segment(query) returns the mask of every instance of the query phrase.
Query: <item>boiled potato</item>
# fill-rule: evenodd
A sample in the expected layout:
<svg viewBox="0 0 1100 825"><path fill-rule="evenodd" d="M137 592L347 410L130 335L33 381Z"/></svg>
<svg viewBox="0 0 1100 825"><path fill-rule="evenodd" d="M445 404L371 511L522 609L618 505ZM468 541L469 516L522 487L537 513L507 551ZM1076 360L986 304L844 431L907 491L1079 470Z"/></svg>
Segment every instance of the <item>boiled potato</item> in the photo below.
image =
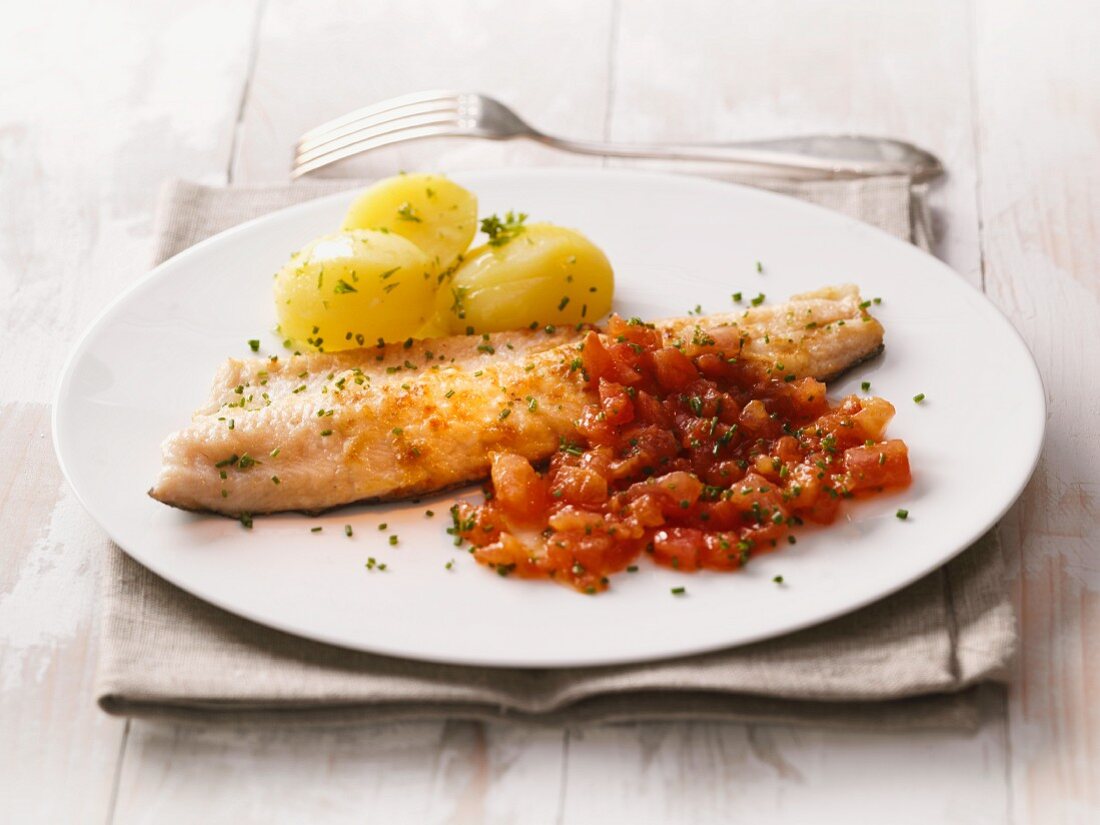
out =
<svg viewBox="0 0 1100 825"><path fill-rule="evenodd" d="M452 333L461 333L470 328L479 333L521 328L533 324L552 325L594 322L610 311L613 294L613 274L609 261L602 251L577 231L549 224L531 224L500 235L494 241L470 251L449 280L443 284L436 296L436 313Z"/></svg>
<svg viewBox="0 0 1100 825"><path fill-rule="evenodd" d="M403 174L380 181L363 192L351 206L344 220L342 229L384 229L408 239L425 252L433 264L437 273L446 272L467 249L477 230L477 199L474 194L444 177L430 174Z"/></svg>
<svg viewBox="0 0 1100 825"><path fill-rule="evenodd" d="M389 341L400 340L417 332L430 317L438 281L430 258L409 240L395 234L369 230L350 230L323 236L293 255L275 277L274 295L282 335L300 347L328 351L347 349L376 342L380 338Z"/></svg>

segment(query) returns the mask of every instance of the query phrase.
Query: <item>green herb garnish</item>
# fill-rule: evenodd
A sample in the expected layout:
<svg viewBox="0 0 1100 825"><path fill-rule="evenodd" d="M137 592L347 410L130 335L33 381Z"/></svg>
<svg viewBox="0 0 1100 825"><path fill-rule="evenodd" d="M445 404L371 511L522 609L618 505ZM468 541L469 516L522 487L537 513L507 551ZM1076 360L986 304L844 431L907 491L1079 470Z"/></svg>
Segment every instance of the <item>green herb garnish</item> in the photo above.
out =
<svg viewBox="0 0 1100 825"><path fill-rule="evenodd" d="M410 203L406 201L400 205L396 211L399 218L401 220L412 222L421 222L421 218L416 213L414 209Z"/></svg>
<svg viewBox="0 0 1100 825"><path fill-rule="evenodd" d="M526 213L519 213L509 210L505 215L503 220L495 214L485 218L481 221L480 228L489 238L489 246L499 247L511 241L525 230L524 223L528 217Z"/></svg>

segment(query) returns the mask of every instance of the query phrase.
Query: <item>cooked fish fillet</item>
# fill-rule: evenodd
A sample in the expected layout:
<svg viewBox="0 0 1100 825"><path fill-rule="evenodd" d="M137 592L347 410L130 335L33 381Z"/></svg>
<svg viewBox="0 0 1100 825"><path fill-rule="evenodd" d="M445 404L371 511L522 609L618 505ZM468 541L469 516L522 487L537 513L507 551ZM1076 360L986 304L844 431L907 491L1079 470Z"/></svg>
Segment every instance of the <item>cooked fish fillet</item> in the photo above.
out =
<svg viewBox="0 0 1100 825"><path fill-rule="evenodd" d="M572 329L552 332L527 330L482 336L460 336L326 354L309 354L277 359L228 360L219 370L208 403L194 415L192 423L163 442L163 467L149 495L175 507L234 515L294 510L318 511L359 501L403 498L433 492L486 477L492 451L510 450L537 462L552 454L591 398L579 371L569 369L582 333ZM737 328L742 343L741 358L769 368L777 361L784 363L784 373L829 379L882 350L883 328L863 310L856 286L841 286L795 296L788 303L729 314L665 320L656 325L673 338L696 329Z"/></svg>

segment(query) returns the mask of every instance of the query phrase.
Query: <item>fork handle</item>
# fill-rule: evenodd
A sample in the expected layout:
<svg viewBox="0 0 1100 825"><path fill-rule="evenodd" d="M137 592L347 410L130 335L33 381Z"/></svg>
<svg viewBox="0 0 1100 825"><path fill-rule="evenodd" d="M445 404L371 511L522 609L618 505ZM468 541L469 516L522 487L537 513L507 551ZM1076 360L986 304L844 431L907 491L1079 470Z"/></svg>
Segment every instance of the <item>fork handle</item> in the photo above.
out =
<svg viewBox="0 0 1100 825"><path fill-rule="evenodd" d="M781 172L811 179L847 179L886 175L907 175L915 182L929 181L943 174L943 167L935 156L909 143L890 139L860 136L822 135L728 143L668 144L628 144L570 140L539 134L534 139L552 147L582 154L640 159L700 161L736 165L749 174L767 175Z"/></svg>

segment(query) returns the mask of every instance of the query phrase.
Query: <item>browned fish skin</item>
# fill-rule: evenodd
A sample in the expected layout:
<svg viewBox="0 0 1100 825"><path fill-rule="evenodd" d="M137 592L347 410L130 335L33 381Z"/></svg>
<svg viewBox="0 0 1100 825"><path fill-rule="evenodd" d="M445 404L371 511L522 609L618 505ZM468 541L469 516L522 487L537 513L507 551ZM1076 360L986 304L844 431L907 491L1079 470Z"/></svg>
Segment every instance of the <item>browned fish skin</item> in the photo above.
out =
<svg viewBox="0 0 1100 825"><path fill-rule="evenodd" d="M150 494L167 505L232 515L293 510L318 511L359 501L402 498L432 492L486 477L492 452L507 450L537 461L548 457L574 430L573 423L590 397L583 384L576 348L582 331L522 331L419 341L327 354L311 354L277 359L230 360L219 370L208 404L196 413L191 424L164 441L162 470ZM784 374L830 378L882 349L883 328L861 308L858 289L846 285L793 297L789 303L718 316L673 319L657 324L672 339L695 329L736 328L742 342L741 357L769 370L781 361Z"/></svg>

